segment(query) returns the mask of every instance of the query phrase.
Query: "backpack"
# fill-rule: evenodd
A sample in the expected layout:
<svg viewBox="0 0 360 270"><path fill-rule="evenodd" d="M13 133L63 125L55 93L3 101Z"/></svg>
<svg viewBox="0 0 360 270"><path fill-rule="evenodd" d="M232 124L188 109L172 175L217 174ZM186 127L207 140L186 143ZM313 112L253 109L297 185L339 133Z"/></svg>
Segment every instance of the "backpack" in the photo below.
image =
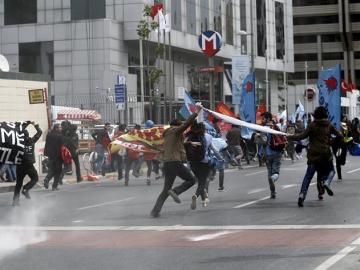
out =
<svg viewBox="0 0 360 270"><path fill-rule="evenodd" d="M61 147L61 158L64 164L71 164L72 162L72 157L71 153L67 147L63 145Z"/></svg>
<svg viewBox="0 0 360 270"><path fill-rule="evenodd" d="M287 142L286 136L280 135L271 134L271 139L269 143L270 148L273 150L277 151L281 151L285 149ZM275 125L274 125L271 127L275 130L279 131L279 128Z"/></svg>
<svg viewBox="0 0 360 270"><path fill-rule="evenodd" d="M187 160L191 162L199 162L204 159L205 155L206 155L205 142L205 138L204 136L194 135L190 134L186 139L186 142L188 142L188 143L185 143L185 148ZM200 142L202 144L199 146L194 146L189 142Z"/></svg>

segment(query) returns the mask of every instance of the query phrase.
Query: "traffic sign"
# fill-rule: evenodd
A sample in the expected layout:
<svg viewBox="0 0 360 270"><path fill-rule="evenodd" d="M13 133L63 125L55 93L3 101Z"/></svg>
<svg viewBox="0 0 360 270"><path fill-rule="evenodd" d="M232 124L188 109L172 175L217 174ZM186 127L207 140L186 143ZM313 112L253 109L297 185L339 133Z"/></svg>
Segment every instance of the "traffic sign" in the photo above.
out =
<svg viewBox="0 0 360 270"><path fill-rule="evenodd" d="M118 109L119 110L124 110L125 106L126 94L126 84L116 84L115 87L115 102Z"/></svg>
<svg viewBox="0 0 360 270"><path fill-rule="evenodd" d="M199 36L198 40L199 46L204 53L209 57L213 57L216 53L220 51L222 43L222 39L221 35L217 32L208 30L204 32Z"/></svg>

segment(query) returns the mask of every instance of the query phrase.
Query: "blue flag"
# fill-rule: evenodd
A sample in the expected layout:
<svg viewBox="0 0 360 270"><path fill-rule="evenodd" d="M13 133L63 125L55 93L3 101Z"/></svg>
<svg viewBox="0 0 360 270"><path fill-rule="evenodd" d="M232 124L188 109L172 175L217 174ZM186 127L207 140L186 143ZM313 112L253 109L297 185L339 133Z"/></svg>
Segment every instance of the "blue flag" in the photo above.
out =
<svg viewBox="0 0 360 270"><path fill-rule="evenodd" d="M317 85L319 92L319 105L326 108L328 112L329 120L337 129L340 129L340 125L341 103L341 70L340 64L335 67L327 70L321 71L320 76L318 80Z"/></svg>
<svg viewBox="0 0 360 270"><path fill-rule="evenodd" d="M240 118L244 121L251 123L256 123L256 115L255 92L255 74L253 73L249 73L245 78L242 83L242 87L240 103ZM250 139L253 132L253 131L247 128L242 128L241 130L243 138Z"/></svg>
<svg viewBox="0 0 360 270"><path fill-rule="evenodd" d="M180 115L185 119L187 119L190 115L196 111L196 108L195 101L187 91L185 91L184 94L184 104L180 110L179 111ZM205 126L207 133L208 133L214 137L218 136L217 135L217 133L215 129L212 124L208 121L207 122L208 117L207 112L206 113L203 109L203 117Z"/></svg>

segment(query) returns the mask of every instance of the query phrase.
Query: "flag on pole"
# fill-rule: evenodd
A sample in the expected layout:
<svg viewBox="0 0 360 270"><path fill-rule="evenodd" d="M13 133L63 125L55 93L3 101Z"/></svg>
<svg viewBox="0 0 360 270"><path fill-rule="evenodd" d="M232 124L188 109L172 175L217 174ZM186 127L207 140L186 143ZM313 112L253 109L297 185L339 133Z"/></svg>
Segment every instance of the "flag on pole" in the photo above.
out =
<svg viewBox="0 0 360 270"><path fill-rule="evenodd" d="M290 119L292 122L293 123L294 123L298 120L303 118L305 114L305 110L303 105L302 104L300 100L299 101L298 106L296 110L292 115Z"/></svg>
<svg viewBox="0 0 360 270"><path fill-rule="evenodd" d="M341 103L340 88L341 90L341 68L339 63L336 67L326 70L321 71L320 76L317 83L317 86L319 90L319 105L325 108L328 112L329 120L336 128L340 129L340 125Z"/></svg>
<svg viewBox="0 0 360 270"><path fill-rule="evenodd" d="M152 18L153 20L158 14L159 10L162 10L163 8L163 4L157 4L153 6L152 5L150 15Z"/></svg>
<svg viewBox="0 0 360 270"><path fill-rule="evenodd" d="M244 121L245 121L249 123L255 123L256 121L256 116L255 93L255 74L253 73L249 73L244 79L242 83L242 88L240 102L240 118ZM250 129L245 127L241 129L241 133L242 137L246 139L250 139L253 133L254 132Z"/></svg>

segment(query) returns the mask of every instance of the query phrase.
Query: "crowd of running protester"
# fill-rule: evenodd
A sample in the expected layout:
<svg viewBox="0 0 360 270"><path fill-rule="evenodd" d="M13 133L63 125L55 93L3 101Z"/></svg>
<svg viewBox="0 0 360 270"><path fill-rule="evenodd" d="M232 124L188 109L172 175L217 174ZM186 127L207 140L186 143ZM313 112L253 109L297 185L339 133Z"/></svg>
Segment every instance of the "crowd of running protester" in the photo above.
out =
<svg viewBox="0 0 360 270"><path fill-rule="evenodd" d="M241 127L233 125L226 133L221 132L215 119L213 124L214 130L209 134L204 123L196 120L202 108L201 104L196 104L196 110L184 123L178 119L173 119L163 133L163 151L156 154L137 151L125 148L118 152L110 154L108 148L110 142L132 130L123 124L119 125L111 137L109 132L111 128L110 123L105 123L104 127L92 134L95 144L95 153L93 163L93 169L95 173L104 175L110 170L117 171L119 181L124 180L124 185L128 187L130 178L130 170L134 177L139 177L144 163L147 167L146 178L146 184L150 186L153 172L155 181L164 177L164 186L156 201L151 213L151 217L159 217L164 203L169 196L173 198L175 202L181 203L180 195L196 184L197 188L192 196L190 208L195 210L200 202L203 208L209 204L209 185L218 172L218 191L224 191L225 169L231 166L242 170L245 163L258 160L260 166L266 166L271 200L277 197L276 184L280 176L281 161L285 155L293 162L296 158L300 160L303 152L307 152L307 168L302 183L298 199L298 206L303 207L310 183L316 172L317 179L318 200L323 200L325 193L333 197L331 183L337 171L338 181L342 179L341 167L346 163L347 152L351 145L360 143L360 121L356 118L351 122L343 116L340 129L336 129L328 120L328 115L326 109L322 107L316 108L313 114L309 114L305 123L300 118L294 123L280 119L279 121L269 112L262 113L262 125L278 131L282 131L287 136L254 131L250 139L243 139L241 135ZM65 120L61 125L55 124L47 134L44 154L47 158L48 173L44 180L44 186L47 190L52 180L52 191L58 190L58 185L62 183L65 168L73 159L76 169L77 182L82 181L78 151L78 138L76 132L76 126ZM32 137L25 131L25 139L26 151L23 164L17 167L16 189L14 193L13 206L19 205L20 192L30 200L29 190L38 182L38 175L35 168L34 147L42 132L38 126L33 123L37 131L36 136ZM148 119L145 123L145 129L154 128L154 122ZM176 176L184 180L180 185L173 187ZM27 174L32 180L22 187L24 178ZM63 160L68 150L68 161ZM135 125L134 129L141 129L141 125ZM8 167L3 165L1 171Z"/></svg>

